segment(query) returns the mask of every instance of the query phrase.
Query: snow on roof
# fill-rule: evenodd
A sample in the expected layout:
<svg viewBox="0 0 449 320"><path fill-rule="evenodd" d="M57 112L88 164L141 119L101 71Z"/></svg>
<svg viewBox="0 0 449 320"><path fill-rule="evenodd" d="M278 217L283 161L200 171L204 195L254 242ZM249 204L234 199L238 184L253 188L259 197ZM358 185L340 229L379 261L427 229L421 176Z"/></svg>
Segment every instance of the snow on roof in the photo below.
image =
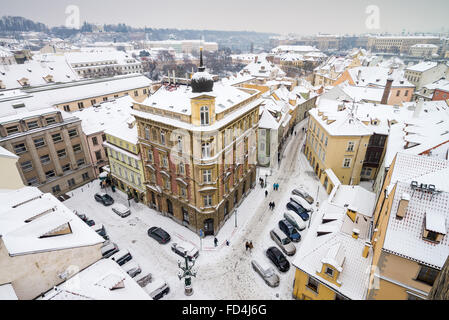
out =
<svg viewBox="0 0 449 320"><path fill-rule="evenodd" d="M267 109L263 108L263 112L261 117L259 121L259 128L267 129L271 129L275 130L279 128L280 124L280 123L276 121L276 120L273 116Z"/></svg>
<svg viewBox="0 0 449 320"><path fill-rule="evenodd" d="M347 216L345 207L331 203L332 196L319 208L303 241L301 249L296 255L293 260L293 265L315 278L329 287L350 299L359 300L365 299L370 267L372 259L372 254L367 258L363 258L362 254L365 244L365 238L366 234L361 234L357 240L346 230L349 230L352 234L352 222ZM339 286L318 275L317 272L321 272L323 263L328 263L339 271L338 281L341 286Z"/></svg>
<svg viewBox="0 0 449 320"><path fill-rule="evenodd" d="M430 157L411 155L402 153L398 153L391 178L390 186L396 185L396 190L392 205L387 229L384 242L383 249L394 254L425 264L438 269L441 269L448 255L449 249L449 240L447 236L444 236L440 243L435 243L426 241L422 238L423 232L424 219L429 212L432 215L442 215L445 219L445 228L441 223L441 218L437 218L430 223L436 223L438 230L447 232L449 228L449 192L443 191L438 194L434 194L432 198L430 194L423 195L421 191L413 190L410 182L413 180L421 184L421 177L431 173L442 175L447 180L449 180L449 171L444 169L449 168L449 161ZM399 203L404 192L412 195L408 205L407 212L405 216L402 220L396 219L396 213L398 209ZM439 184L435 183L436 190L440 190Z"/></svg>
<svg viewBox="0 0 449 320"><path fill-rule="evenodd" d="M430 62L421 62L410 67L406 68L406 70L411 71L419 72L423 72L431 69L437 66L439 64L436 62L432 62L428 61Z"/></svg>
<svg viewBox="0 0 449 320"><path fill-rule="evenodd" d="M304 53L317 52L321 52L316 47L304 45L281 45L277 47L276 47L273 49L272 50L273 53L286 52Z"/></svg>
<svg viewBox="0 0 449 320"><path fill-rule="evenodd" d="M406 79L404 75L404 71L399 69L392 69L384 67L368 67L362 66L348 69L349 74L356 86L377 86L384 87L389 77L393 78L392 87L416 87ZM390 73L391 69L392 71L391 75Z"/></svg>
<svg viewBox="0 0 449 320"><path fill-rule="evenodd" d="M375 206L376 194L367 190L360 186L340 185L332 201L334 204L342 206L349 205L352 209L361 214L368 217L372 217L374 212Z"/></svg>
<svg viewBox="0 0 449 320"><path fill-rule="evenodd" d="M79 300L83 299L96 300L151 300L150 296L115 262L109 259L102 259L80 272L54 289L45 294L42 300Z"/></svg>
<svg viewBox="0 0 449 320"><path fill-rule="evenodd" d="M19 157L15 154L0 146L0 157L11 158L15 159L19 159Z"/></svg>
<svg viewBox="0 0 449 320"><path fill-rule="evenodd" d="M255 60L243 68L242 72L248 72L252 77L267 78L274 79L279 76L286 76L285 72L274 64L270 62L266 59L266 54L262 54L258 56L257 63Z"/></svg>
<svg viewBox="0 0 449 320"><path fill-rule="evenodd" d="M139 63L132 56L122 51L112 50L97 52L90 52L86 51L82 52L71 52L65 53L65 57L68 63L73 65L76 64L82 64L98 62L114 61L116 64Z"/></svg>
<svg viewBox="0 0 449 320"><path fill-rule="evenodd" d="M38 252L58 250L84 246L88 246L101 243L105 240L92 230L70 210L52 195L47 193L45 194L33 187L25 187L20 189L5 193L0 193L0 234L7 250L10 255L20 255ZM42 236L66 224L70 225L71 233L53 237L46 237L42 238Z"/></svg>
<svg viewBox="0 0 449 320"><path fill-rule="evenodd" d="M432 211L426 211L425 222L426 220L426 230L434 231L435 232L445 235L447 234L446 220L446 216L443 214Z"/></svg>
<svg viewBox="0 0 449 320"><path fill-rule="evenodd" d="M9 284L6 284L0 285L0 301L5 300L18 300L18 298L12 285L8 283Z"/></svg>
<svg viewBox="0 0 449 320"><path fill-rule="evenodd" d="M53 83L65 83L79 80L80 78L76 72L64 61L42 62L32 60L24 63L25 64L0 65L0 79L5 87L6 90L25 87L18 81L24 78L28 79L28 84L33 87L38 86L47 85Z"/></svg>

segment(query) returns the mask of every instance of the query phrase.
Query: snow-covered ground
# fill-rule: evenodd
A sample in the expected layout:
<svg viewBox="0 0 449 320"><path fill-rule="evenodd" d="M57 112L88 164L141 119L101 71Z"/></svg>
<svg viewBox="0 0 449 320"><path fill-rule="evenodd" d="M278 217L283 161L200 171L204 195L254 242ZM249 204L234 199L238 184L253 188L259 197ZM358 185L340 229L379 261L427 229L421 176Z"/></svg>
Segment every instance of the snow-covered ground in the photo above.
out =
<svg viewBox="0 0 449 320"><path fill-rule="evenodd" d="M216 236L219 241L218 247L214 247L212 235L200 240L198 235L167 217L142 204L130 201L132 215L123 219L111 211L111 207L105 207L94 200L94 193L101 191L98 179L68 194L72 197L64 202L70 208L86 215L98 224L103 224L112 241L118 244L120 249L128 249L142 269L142 273L151 273L155 279L160 278L166 280L170 287L170 293L163 298L180 300L199 299L243 299L247 300L292 299L292 289L295 269L292 265L287 273L280 273L265 255L265 250L271 246L276 246L269 236L269 232L281 220L292 189L301 185L320 203L327 199L327 195L301 151L305 138L302 129L306 122L297 125L297 136L290 137L279 169L272 172L268 179L267 189L269 193L265 199L265 190L257 184L237 210L237 227L235 227L235 215L231 216ZM188 297L184 295L184 280L179 280L178 275L179 270L177 262L181 258L170 250L171 243L180 239L190 242L201 250L195 265L198 271L197 277L192 279L194 294ZM252 268L250 263L253 258L261 264L273 267L280 277L280 285L276 288L270 288ZM147 230L153 226L159 226L168 232L172 239L169 244L161 245L147 235ZM128 205L125 194L117 190L114 194L109 188L108 192L116 202ZM244 245L247 240L251 240L255 248L251 251L245 251ZM274 211L269 210L268 203L274 201L276 206ZM278 191L273 191L273 185L276 181L280 186ZM307 229L301 232L302 238L307 234ZM264 178L266 169L259 170ZM301 248L301 242L297 244L297 253ZM230 246L225 245L226 240L230 241ZM294 256L286 258L291 262Z"/></svg>

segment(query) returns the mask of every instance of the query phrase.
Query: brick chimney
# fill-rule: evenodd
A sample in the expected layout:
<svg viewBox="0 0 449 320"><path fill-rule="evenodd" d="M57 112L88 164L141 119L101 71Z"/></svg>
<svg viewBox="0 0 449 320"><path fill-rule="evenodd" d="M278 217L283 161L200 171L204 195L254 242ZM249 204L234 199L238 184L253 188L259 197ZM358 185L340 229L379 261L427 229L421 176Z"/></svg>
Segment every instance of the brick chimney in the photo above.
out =
<svg viewBox="0 0 449 320"><path fill-rule="evenodd" d="M385 87L381 102L381 104L387 104L393 81L393 79L392 77L388 77Z"/></svg>

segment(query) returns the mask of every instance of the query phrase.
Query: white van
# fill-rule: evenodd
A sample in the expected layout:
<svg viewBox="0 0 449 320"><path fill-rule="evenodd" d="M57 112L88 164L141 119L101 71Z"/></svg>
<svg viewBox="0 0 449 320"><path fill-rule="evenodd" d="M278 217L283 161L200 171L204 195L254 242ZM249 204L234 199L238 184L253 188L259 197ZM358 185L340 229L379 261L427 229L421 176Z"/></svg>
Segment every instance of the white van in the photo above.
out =
<svg viewBox="0 0 449 320"><path fill-rule="evenodd" d="M161 279L157 279L148 284L144 289L151 297L153 300L157 300L161 299L164 295L168 294L169 290L170 290L169 287L165 281Z"/></svg>

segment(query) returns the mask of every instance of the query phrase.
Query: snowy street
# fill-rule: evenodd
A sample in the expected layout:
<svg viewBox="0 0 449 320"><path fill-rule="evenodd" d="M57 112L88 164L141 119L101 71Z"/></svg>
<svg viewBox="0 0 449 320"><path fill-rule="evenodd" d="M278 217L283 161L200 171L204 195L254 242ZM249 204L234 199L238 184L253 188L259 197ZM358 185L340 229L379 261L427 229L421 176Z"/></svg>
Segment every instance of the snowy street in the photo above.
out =
<svg viewBox="0 0 449 320"><path fill-rule="evenodd" d="M69 208L85 214L98 225L103 224L111 240L119 245L119 249L128 249L142 269L142 274L152 273L154 279L161 278L167 281L171 292L162 299L213 299L245 299L249 300L292 299L292 291L295 269L291 264L289 272L281 273L265 255L265 250L276 245L270 237L269 232L282 219L292 189L301 185L317 200L317 192L319 188L318 200L320 204L328 197L301 151L305 138L301 128L307 124L306 120L296 126L297 136L293 135L289 138L280 167L269 176L267 185L268 197L265 198L265 189L261 188L256 177L256 186L243 201L237 211L237 229L235 225L235 214L231 215L217 235L218 247L214 247L212 236L205 237L200 245L200 238L188 229L142 204L131 201L131 215L122 219L109 208L95 201L94 194L101 191L98 179L68 194L71 198L63 203ZM180 239L190 242L201 250L195 265L198 271L197 277L192 279L194 293L191 297L184 296L184 280L179 280L177 275L179 270L177 263L181 258L170 250L171 244ZM257 260L263 267L271 266L280 277L280 286L271 289L251 267L251 259ZM147 230L153 226L160 226L172 236L169 244L161 245L147 235ZM116 202L129 206L125 195L119 191L114 193L109 188L108 192ZM252 241L254 246L253 252L245 251L245 241ZM268 206L269 201L274 201L276 205L275 210L271 211ZM280 187L278 191L273 191L273 183L279 183ZM295 244L298 254L302 242ZM308 229L300 232L303 239ZM230 247L225 245L226 240L230 241ZM291 262L295 256L286 258Z"/></svg>

